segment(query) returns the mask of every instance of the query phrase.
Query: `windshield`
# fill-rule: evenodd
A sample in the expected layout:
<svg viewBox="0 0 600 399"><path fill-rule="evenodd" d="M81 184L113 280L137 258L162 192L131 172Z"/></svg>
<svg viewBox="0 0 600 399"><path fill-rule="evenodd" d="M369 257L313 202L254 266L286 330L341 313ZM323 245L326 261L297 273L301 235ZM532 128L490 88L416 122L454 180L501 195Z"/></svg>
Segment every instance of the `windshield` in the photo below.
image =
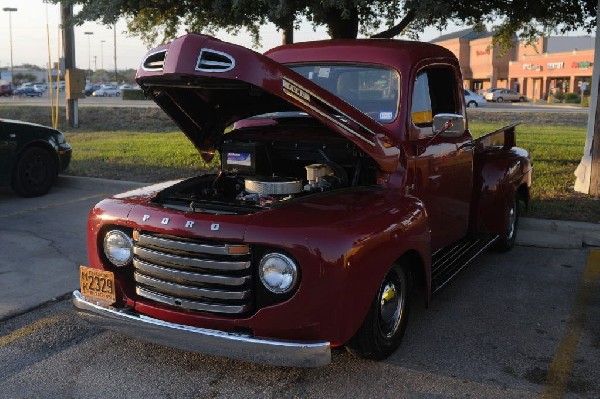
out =
<svg viewBox="0 0 600 399"><path fill-rule="evenodd" d="M342 99L375 120L381 123L392 123L396 118L399 107L399 76L396 71L388 68L348 64L330 64L308 65L287 65L291 69Z"/></svg>

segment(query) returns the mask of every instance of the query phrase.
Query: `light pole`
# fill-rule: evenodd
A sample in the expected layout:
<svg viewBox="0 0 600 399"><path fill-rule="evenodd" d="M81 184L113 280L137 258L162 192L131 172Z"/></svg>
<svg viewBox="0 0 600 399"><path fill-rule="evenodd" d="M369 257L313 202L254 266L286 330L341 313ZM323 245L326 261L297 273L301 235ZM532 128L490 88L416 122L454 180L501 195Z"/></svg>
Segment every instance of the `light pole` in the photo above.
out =
<svg viewBox="0 0 600 399"><path fill-rule="evenodd" d="M10 48L10 58L11 80L11 88L14 84L13 61L13 57L12 38L12 28L11 13L17 11L17 8L6 7L2 10L9 13L9 26Z"/></svg>
<svg viewBox="0 0 600 399"><path fill-rule="evenodd" d="M101 69L104 70L103 59L103 44L107 41L105 40L101 40Z"/></svg>
<svg viewBox="0 0 600 399"><path fill-rule="evenodd" d="M114 59L115 79L115 83L116 81L118 86L118 75L117 70L118 72L117 65L117 57L116 38L116 30L117 28L116 21L113 27L114 41Z"/></svg>
<svg viewBox="0 0 600 399"><path fill-rule="evenodd" d="M89 31L83 33L88 36L88 72L91 76L91 52L90 39L92 34L93 36L93 32L89 32Z"/></svg>

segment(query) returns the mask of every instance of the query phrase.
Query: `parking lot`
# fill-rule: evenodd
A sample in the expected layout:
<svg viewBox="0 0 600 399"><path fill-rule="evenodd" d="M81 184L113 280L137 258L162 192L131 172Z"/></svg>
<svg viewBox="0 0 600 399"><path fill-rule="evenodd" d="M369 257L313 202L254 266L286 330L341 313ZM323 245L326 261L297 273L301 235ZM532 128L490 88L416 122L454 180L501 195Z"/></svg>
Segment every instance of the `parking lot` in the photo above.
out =
<svg viewBox="0 0 600 399"><path fill-rule="evenodd" d="M135 187L136 183L62 176L48 196L32 199L18 198L8 188L0 191L0 398L94 398L117 397L137 398L232 397L506 398L600 398L600 294L598 288L600 256L597 250L539 248L520 246L505 254L488 252L463 271L456 279L433 298L430 308L426 309L421 298L416 298L405 338L399 350L383 362L373 362L355 358L342 349L334 350L332 365L318 369L297 369L265 366L179 351L123 337L86 324L72 312L68 294L78 286L78 265L86 262L85 234L87 213L93 204L108 195Z"/></svg>

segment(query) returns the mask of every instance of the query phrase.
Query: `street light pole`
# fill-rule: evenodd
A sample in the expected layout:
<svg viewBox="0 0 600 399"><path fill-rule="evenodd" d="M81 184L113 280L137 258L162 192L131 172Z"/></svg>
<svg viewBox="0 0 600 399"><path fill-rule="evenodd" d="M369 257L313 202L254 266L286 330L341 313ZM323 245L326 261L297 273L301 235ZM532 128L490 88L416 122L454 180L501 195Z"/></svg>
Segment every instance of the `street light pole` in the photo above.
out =
<svg viewBox="0 0 600 399"><path fill-rule="evenodd" d="M101 69L104 70L103 59L103 44L107 41L105 40L101 40Z"/></svg>
<svg viewBox="0 0 600 399"><path fill-rule="evenodd" d="M10 48L10 58L11 80L11 88L14 84L14 80L13 63L13 56L12 35L12 29L11 12L15 12L19 9L16 8L6 7L2 10L9 13L9 26Z"/></svg>
<svg viewBox="0 0 600 399"><path fill-rule="evenodd" d="M91 50L90 39L92 34L93 36L93 32L91 32L87 31L89 32L84 32L85 36L86 34L88 38L88 72L91 76Z"/></svg>
<svg viewBox="0 0 600 399"><path fill-rule="evenodd" d="M118 86L118 77L117 70L118 72L117 65L117 57L116 38L116 31L117 27L116 22L113 27L114 39L114 59L115 79L115 83L116 81Z"/></svg>

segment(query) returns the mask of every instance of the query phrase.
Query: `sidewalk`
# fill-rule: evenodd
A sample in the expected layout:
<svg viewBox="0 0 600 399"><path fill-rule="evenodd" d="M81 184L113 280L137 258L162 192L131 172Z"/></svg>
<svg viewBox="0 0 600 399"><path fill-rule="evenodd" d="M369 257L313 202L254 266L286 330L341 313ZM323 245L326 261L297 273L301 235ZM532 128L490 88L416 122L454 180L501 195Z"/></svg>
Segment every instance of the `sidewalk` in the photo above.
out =
<svg viewBox="0 0 600 399"><path fill-rule="evenodd" d="M571 249L580 248L584 246L600 247L600 224L580 222L561 221L527 218L522 217L519 221L519 228L516 239L516 245L539 247L544 248Z"/></svg>

